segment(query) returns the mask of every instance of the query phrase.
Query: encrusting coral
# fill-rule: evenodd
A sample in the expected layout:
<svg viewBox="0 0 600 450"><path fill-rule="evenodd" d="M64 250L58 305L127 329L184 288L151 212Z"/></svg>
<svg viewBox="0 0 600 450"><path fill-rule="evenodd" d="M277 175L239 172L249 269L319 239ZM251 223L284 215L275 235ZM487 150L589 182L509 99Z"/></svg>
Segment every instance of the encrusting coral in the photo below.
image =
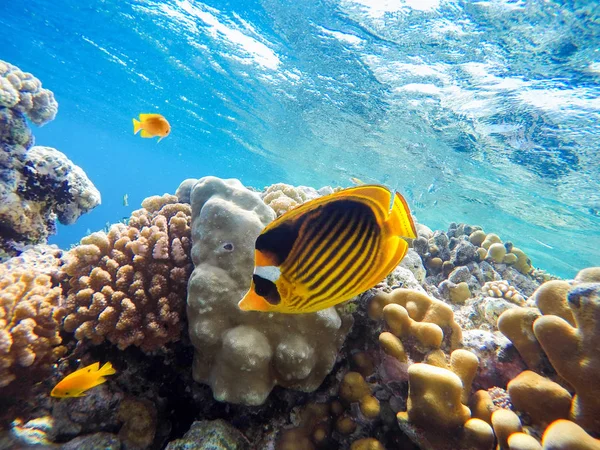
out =
<svg viewBox="0 0 600 450"><path fill-rule="evenodd" d="M7 386L19 376L30 376L35 369L47 368L57 360L60 355L64 353L65 348L61 346L61 338L59 334L60 324L66 312L61 306L61 289L53 286L50 275L18 267L12 269L6 264L0 264L0 388Z"/></svg>
<svg viewBox="0 0 600 450"><path fill-rule="evenodd" d="M190 338L196 349L193 368L194 380L211 385L214 397L218 400L249 405L258 405L263 403L275 385L309 392L317 389L333 366L339 349L351 324L351 318L331 308L312 314L291 315L241 311L237 305L250 286L254 262L254 243L264 226L276 217L273 210L265 205L257 194L247 189L237 180L224 180L214 177L206 177L199 180L191 190L193 250L192 256L195 267L190 279L188 291L188 315ZM180 189L182 195L188 189Z"/></svg>
<svg viewBox="0 0 600 450"><path fill-rule="evenodd" d="M114 224L107 234L102 232L94 233L82 239L81 244L70 251L65 257L66 263L62 270L70 277L67 288L66 308L68 313L64 321L65 331L74 332L78 340L89 339L97 345L106 339L122 349L134 344L147 352L158 350L166 344L179 340L184 321L184 311L188 280L192 267L189 255L191 246L190 227L190 205L178 202L177 197L169 195L146 198L142 203L142 209L133 212L127 224Z"/></svg>

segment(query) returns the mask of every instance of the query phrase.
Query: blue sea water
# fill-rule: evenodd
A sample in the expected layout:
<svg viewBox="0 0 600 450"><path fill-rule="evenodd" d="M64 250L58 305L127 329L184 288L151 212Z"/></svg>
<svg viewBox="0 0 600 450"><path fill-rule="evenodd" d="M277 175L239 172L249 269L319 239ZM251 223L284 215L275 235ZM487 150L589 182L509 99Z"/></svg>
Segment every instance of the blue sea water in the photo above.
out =
<svg viewBox="0 0 600 450"><path fill-rule="evenodd" d="M391 186L405 195L419 221L435 229L446 229L451 221L477 224L524 249L536 266L568 278L584 267L600 264L600 166L598 156L600 129L600 5L593 1L322 0L204 1L34 0L0 2L0 58L36 75L55 95L60 105L56 120L33 130L38 145L54 146L83 168L102 194L102 205L69 227L60 226L51 242L66 248L88 233L129 215L145 197L174 191L183 179L208 175L240 178L244 184L260 188L276 182L314 186L351 184L350 177ZM171 121L172 134L160 143L132 135L132 117L158 111ZM122 204L127 193L130 206Z"/></svg>

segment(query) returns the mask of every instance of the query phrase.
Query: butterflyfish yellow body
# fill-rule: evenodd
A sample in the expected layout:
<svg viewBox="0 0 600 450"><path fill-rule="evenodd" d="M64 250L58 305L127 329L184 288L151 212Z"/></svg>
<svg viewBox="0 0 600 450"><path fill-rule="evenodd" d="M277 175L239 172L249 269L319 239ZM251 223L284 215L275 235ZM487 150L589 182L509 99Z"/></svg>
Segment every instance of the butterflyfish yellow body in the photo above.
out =
<svg viewBox="0 0 600 450"><path fill-rule="evenodd" d="M160 114L139 114L139 120L133 118L134 135L141 131L141 138L148 138L159 137L158 143L159 142L170 133L170 123Z"/></svg>
<svg viewBox="0 0 600 450"><path fill-rule="evenodd" d="M315 312L348 300L374 286L388 275L401 261L408 249L408 243L401 237L416 238L416 229L406 202L401 195L379 185L361 185L336 192L305 203L284 214L266 227L255 241L255 266L250 289L238 305L242 310L288 313L302 313Z"/></svg>
<svg viewBox="0 0 600 450"><path fill-rule="evenodd" d="M99 362L97 362L80 369L68 375L59 382L51 391L51 396L59 398L78 397L85 396L84 392L107 381L105 376L115 374L116 372L111 363L107 362L101 368Z"/></svg>

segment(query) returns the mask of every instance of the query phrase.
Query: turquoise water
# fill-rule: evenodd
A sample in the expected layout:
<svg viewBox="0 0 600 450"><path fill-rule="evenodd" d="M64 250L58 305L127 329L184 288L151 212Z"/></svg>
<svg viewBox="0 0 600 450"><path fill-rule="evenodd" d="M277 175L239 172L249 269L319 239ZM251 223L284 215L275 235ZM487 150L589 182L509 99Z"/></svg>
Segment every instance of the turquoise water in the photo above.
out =
<svg viewBox="0 0 600 450"><path fill-rule="evenodd" d="M87 233L129 215L146 196L174 191L182 179L210 175L240 178L244 184L261 188L275 182L315 186L350 185L350 177L389 185L405 195L418 219L432 228L446 229L450 221L478 224L523 248L536 266L568 278L581 268L599 264L600 232L600 165L598 161L598 138L600 134L600 7L594 2L447 1L384 0L222 2L174 1L38 1L0 3L0 58L34 74L57 97L60 112L53 122L33 130L37 144L56 147L83 168L102 194L102 204L70 227L61 226L50 241L66 248ZM159 112L169 119L173 131L161 144L132 135L131 118L146 112ZM128 194L130 206L123 206L123 194Z"/></svg>

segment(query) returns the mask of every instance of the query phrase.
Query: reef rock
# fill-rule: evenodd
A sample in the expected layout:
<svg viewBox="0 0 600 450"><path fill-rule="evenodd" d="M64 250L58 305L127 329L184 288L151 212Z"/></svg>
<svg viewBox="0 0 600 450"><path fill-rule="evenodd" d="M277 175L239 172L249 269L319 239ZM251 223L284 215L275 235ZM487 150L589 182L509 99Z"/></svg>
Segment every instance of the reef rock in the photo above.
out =
<svg viewBox="0 0 600 450"><path fill-rule="evenodd" d="M81 168L72 163L64 154L50 147L32 147L34 140L25 120L26 116L35 124L42 125L55 117L58 106L51 91L42 88L39 80L0 60L0 235L0 250L13 255L18 253L23 245L45 243L48 236L55 232L55 219L64 224L72 224L82 215L100 204L100 194Z"/></svg>
<svg viewBox="0 0 600 450"><path fill-rule="evenodd" d="M212 421L197 421L193 423L189 431L185 433L184 437L171 442L167 445L166 450L214 450L218 449L229 450L250 450L250 445L242 433L224 420L219 419Z"/></svg>
<svg viewBox="0 0 600 450"><path fill-rule="evenodd" d="M81 168L72 163L64 154L50 147L32 147L26 152L22 146L0 145L0 227L3 237L0 241L0 249L13 254L20 246L28 244L45 243L48 236L55 232L55 220L67 225L73 223L82 215L100 204L101 199L100 194Z"/></svg>
<svg viewBox="0 0 600 450"><path fill-rule="evenodd" d="M311 314L288 315L241 311L237 305L249 288L254 265L254 243L261 231L275 216L273 210L263 203L258 194L246 189L237 179L224 180L214 177L204 177L194 184L190 196L192 211L192 259L195 266L188 285L187 308L190 338L196 350L193 367L194 380L211 385L215 400L258 406L263 403L275 385L307 392L316 390L334 365L337 354L351 325L351 316L340 316L334 307Z"/></svg>

